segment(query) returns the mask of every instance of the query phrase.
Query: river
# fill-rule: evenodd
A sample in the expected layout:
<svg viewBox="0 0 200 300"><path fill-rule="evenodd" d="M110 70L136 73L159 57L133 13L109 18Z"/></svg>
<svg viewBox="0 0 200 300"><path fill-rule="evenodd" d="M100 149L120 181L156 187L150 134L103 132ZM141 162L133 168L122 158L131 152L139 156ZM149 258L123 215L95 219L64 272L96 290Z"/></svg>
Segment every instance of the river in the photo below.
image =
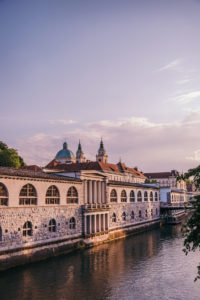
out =
<svg viewBox="0 0 200 300"><path fill-rule="evenodd" d="M182 226L167 226L124 239L101 245L96 247L75 252L71 254L50 259L45 261L11 269L0 273L0 300L101 300L196 300L200 299L200 281L194 283L194 279L197 271L196 267L200 260L200 252L191 253L187 257L182 251L183 245L183 241L180 230Z"/></svg>

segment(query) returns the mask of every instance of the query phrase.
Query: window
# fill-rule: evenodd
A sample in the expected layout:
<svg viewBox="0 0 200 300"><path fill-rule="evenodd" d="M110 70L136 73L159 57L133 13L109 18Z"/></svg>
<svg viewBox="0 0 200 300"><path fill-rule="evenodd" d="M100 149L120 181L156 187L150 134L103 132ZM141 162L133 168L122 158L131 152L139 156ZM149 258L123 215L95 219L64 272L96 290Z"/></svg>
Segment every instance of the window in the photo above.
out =
<svg viewBox="0 0 200 300"><path fill-rule="evenodd" d="M137 200L138 202L142 202L142 195L141 191L138 191L137 196Z"/></svg>
<svg viewBox="0 0 200 300"><path fill-rule="evenodd" d="M126 214L127 213L123 212L122 217L122 221L126 221Z"/></svg>
<svg viewBox="0 0 200 300"><path fill-rule="evenodd" d="M153 192L151 190L150 195L150 201L153 201Z"/></svg>
<svg viewBox="0 0 200 300"><path fill-rule="evenodd" d="M46 193L45 203L48 204L59 204L60 201L59 192L56 186L53 185L49 187Z"/></svg>
<svg viewBox="0 0 200 300"><path fill-rule="evenodd" d="M158 194L159 193L155 192L155 201L158 201Z"/></svg>
<svg viewBox="0 0 200 300"><path fill-rule="evenodd" d="M73 186L69 188L67 194L67 203L78 203L78 193L77 189Z"/></svg>
<svg viewBox="0 0 200 300"><path fill-rule="evenodd" d="M139 211L139 218L143 217L142 216L142 213L140 209Z"/></svg>
<svg viewBox="0 0 200 300"><path fill-rule="evenodd" d="M71 219L70 217L69 226L70 229L75 229L76 227L76 221L74 217L72 217Z"/></svg>
<svg viewBox="0 0 200 300"><path fill-rule="evenodd" d="M153 216L153 209L151 209L151 216Z"/></svg>
<svg viewBox="0 0 200 300"><path fill-rule="evenodd" d="M146 190L144 193L144 201L148 201L148 194Z"/></svg>
<svg viewBox="0 0 200 300"><path fill-rule="evenodd" d="M158 209L156 207L156 215L158 215Z"/></svg>
<svg viewBox="0 0 200 300"><path fill-rule="evenodd" d="M131 213L131 220L134 220L135 217L134 212L133 210Z"/></svg>
<svg viewBox="0 0 200 300"><path fill-rule="evenodd" d="M133 190L131 190L130 195L130 202L135 202L135 194Z"/></svg>
<svg viewBox="0 0 200 300"><path fill-rule="evenodd" d="M36 191L33 185L29 184L28 184L24 186L23 187L20 192L19 199L19 204L22 205L37 205L37 196Z"/></svg>
<svg viewBox="0 0 200 300"><path fill-rule="evenodd" d="M49 222L49 227L48 225L49 232L56 232L56 223L55 219L51 219Z"/></svg>
<svg viewBox="0 0 200 300"><path fill-rule="evenodd" d="M145 217L148 217L148 213L146 209L145 212Z"/></svg>
<svg viewBox="0 0 200 300"><path fill-rule="evenodd" d="M112 222L116 222L116 215L117 214L113 213L112 218Z"/></svg>
<svg viewBox="0 0 200 300"><path fill-rule="evenodd" d="M8 204L8 193L6 188L4 184L0 183L0 205L7 206Z"/></svg>
<svg viewBox="0 0 200 300"><path fill-rule="evenodd" d="M28 221L24 224L23 229L23 236L32 236L32 223L29 221Z"/></svg>
<svg viewBox="0 0 200 300"><path fill-rule="evenodd" d="M127 195L125 190L122 190L121 195L121 202L127 202Z"/></svg>
<svg viewBox="0 0 200 300"><path fill-rule="evenodd" d="M112 189L110 195L110 202L117 202L117 193L115 189Z"/></svg>

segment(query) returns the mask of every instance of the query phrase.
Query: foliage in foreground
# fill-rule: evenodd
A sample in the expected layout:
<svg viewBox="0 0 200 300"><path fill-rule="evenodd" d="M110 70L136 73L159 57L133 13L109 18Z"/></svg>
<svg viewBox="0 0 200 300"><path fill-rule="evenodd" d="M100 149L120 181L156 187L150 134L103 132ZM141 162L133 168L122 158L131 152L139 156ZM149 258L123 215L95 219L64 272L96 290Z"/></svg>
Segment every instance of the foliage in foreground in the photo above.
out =
<svg viewBox="0 0 200 300"><path fill-rule="evenodd" d="M20 168L20 167L25 165L25 164L22 157L18 155L18 154L17 150L13 149L14 148L9 148L6 144L0 141L0 165L1 167L5 167Z"/></svg>
<svg viewBox="0 0 200 300"><path fill-rule="evenodd" d="M199 250L200 252L200 196L195 196L193 200L191 201L192 209L192 214L185 225L182 227L182 231L185 238L184 243L184 248L183 250L186 255L191 251ZM177 180L182 179L186 180L192 177L194 185L195 185L196 189L200 189L200 166L196 167L196 168L188 170L188 172L178 178L179 179ZM200 263L197 267L198 271L195 280L200 279Z"/></svg>

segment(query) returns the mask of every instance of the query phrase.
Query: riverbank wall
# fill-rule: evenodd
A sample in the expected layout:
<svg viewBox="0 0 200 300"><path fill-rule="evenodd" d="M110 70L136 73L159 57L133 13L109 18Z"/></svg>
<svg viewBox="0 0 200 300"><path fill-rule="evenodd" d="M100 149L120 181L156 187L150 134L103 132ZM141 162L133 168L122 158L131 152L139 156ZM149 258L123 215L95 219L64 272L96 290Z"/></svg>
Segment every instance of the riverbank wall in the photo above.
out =
<svg viewBox="0 0 200 300"><path fill-rule="evenodd" d="M118 239L125 238L130 235L138 234L141 232L147 231L160 226L160 218L150 221L142 222L138 224L131 225L109 230L99 233L94 234L89 236L79 235L73 237L60 239L60 238L48 240L48 242L42 242L28 243L22 247L9 247L9 249L0 249L0 271L3 271L13 267L35 262L43 260L60 255L65 255L74 251L86 248L91 247L104 243L110 242Z"/></svg>

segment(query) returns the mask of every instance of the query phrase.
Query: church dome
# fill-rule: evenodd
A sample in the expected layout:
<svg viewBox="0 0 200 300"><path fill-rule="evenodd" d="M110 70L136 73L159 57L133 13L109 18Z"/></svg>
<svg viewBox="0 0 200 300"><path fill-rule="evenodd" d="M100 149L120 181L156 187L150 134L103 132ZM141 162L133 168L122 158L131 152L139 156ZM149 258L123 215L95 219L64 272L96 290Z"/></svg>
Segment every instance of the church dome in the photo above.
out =
<svg viewBox="0 0 200 300"><path fill-rule="evenodd" d="M66 142L63 145L63 149L59 151L56 155L55 159L67 159L65 160L75 159L75 157L72 151L68 149L68 146Z"/></svg>

